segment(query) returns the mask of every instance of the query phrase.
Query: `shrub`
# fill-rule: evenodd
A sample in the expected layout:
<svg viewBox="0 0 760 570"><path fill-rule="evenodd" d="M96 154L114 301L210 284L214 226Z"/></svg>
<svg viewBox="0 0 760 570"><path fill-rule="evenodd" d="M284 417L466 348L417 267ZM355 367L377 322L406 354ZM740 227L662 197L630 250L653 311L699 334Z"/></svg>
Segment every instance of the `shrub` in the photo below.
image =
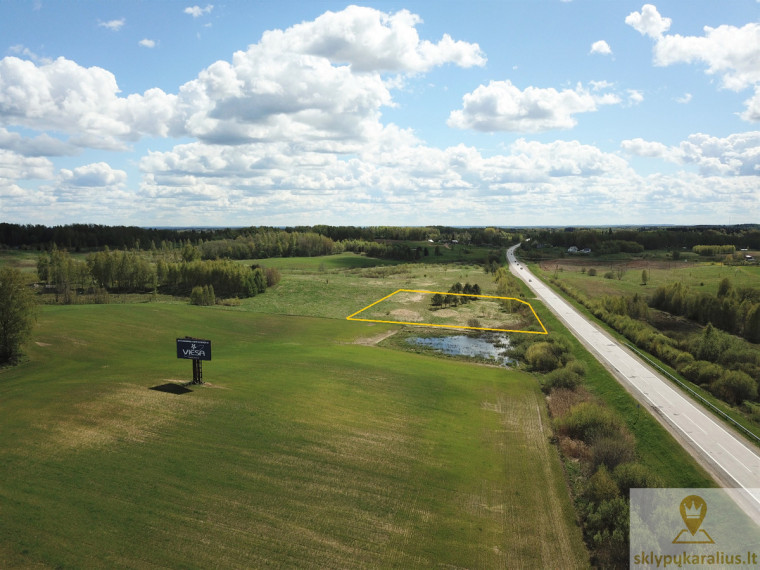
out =
<svg viewBox="0 0 760 570"><path fill-rule="evenodd" d="M690 353L681 351L679 355L674 359L673 364L678 371L682 373L684 369L695 361L694 357Z"/></svg>
<svg viewBox="0 0 760 570"><path fill-rule="evenodd" d="M559 367L560 363L560 359L555 354L551 344L547 342L538 342L529 346L525 353L525 360L531 369L540 372L548 372Z"/></svg>
<svg viewBox="0 0 760 570"><path fill-rule="evenodd" d="M586 376L586 366L582 361L574 360L569 362L565 365L565 369L566 369L578 375L582 378Z"/></svg>
<svg viewBox="0 0 760 570"><path fill-rule="evenodd" d="M693 382L702 385L708 385L713 383L719 379L723 371L722 367L707 361L697 360L683 367L682 373L684 377Z"/></svg>
<svg viewBox="0 0 760 570"><path fill-rule="evenodd" d="M594 469L604 466L611 471L615 469L618 465L635 460L635 443L633 439L630 435L621 433L614 437L603 437L594 442L591 448L591 461Z"/></svg>
<svg viewBox="0 0 760 570"><path fill-rule="evenodd" d="M558 442L559 448L563 456L577 459L581 461L586 461L590 460L591 454L590 450L587 444L582 441L573 439L566 437L560 437Z"/></svg>
<svg viewBox="0 0 760 570"><path fill-rule="evenodd" d="M612 499L619 496L619 488L606 467L602 466L588 479L583 495L588 501L594 504L598 504L604 501Z"/></svg>
<svg viewBox="0 0 760 570"><path fill-rule="evenodd" d="M585 522L585 533L591 539L595 561L595 566L602 568L624 568L628 566L629 560L628 540L629 530L629 504L623 497L616 497L612 499L603 501L594 508L589 509Z"/></svg>
<svg viewBox="0 0 760 570"><path fill-rule="evenodd" d="M581 383L583 379L581 375L571 369L567 366L554 370L547 375L542 383L542 390L547 393L558 388L562 388L572 390L576 389Z"/></svg>
<svg viewBox="0 0 760 570"><path fill-rule="evenodd" d="M272 287L280 282L281 278L281 275L278 269L269 267L265 269L266 281L267 287Z"/></svg>
<svg viewBox="0 0 760 570"><path fill-rule="evenodd" d="M587 275L590 276L596 276L597 274L597 270L594 268L590 268L589 270L588 268Z"/></svg>
<svg viewBox="0 0 760 570"><path fill-rule="evenodd" d="M568 414L556 420L557 429L559 433L576 439L580 439L588 443L604 437L614 436L620 433L622 428L622 420L611 410L590 402L581 402L571 408Z"/></svg>
<svg viewBox="0 0 760 570"><path fill-rule="evenodd" d="M110 304L110 296L108 292L105 288L101 287L96 287L93 292L92 297L92 302L96 304Z"/></svg>
<svg viewBox="0 0 760 570"><path fill-rule="evenodd" d="M604 278L609 279L614 279L615 277L615 273L612 271L608 271L604 274Z"/></svg>
<svg viewBox="0 0 760 570"><path fill-rule="evenodd" d="M627 496L631 488L647 488L658 487L662 485L662 481L645 466L641 464L633 462L627 462L617 466L613 472L613 476L622 494Z"/></svg>
<svg viewBox="0 0 760 570"><path fill-rule="evenodd" d="M204 285L203 287L197 286L193 288L190 297L190 303L194 305L200 305L205 306L214 305L216 301L213 286Z"/></svg>
<svg viewBox="0 0 760 570"><path fill-rule="evenodd" d="M557 388L551 391L547 399L550 415L554 418L558 418L568 413L572 407L582 402L589 401L591 396L583 387L579 387L575 391L564 388Z"/></svg>
<svg viewBox="0 0 760 570"><path fill-rule="evenodd" d="M746 400L756 400L758 396L757 383L747 374L740 371L733 370L723 373L719 380L709 386L709 390L714 394L731 404L738 404Z"/></svg>

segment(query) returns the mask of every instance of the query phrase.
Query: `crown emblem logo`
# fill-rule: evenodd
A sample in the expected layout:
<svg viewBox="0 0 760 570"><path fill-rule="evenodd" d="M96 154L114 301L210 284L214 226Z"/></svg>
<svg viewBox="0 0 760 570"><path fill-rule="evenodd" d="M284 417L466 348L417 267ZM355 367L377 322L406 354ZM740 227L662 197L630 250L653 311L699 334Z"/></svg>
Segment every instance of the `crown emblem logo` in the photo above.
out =
<svg viewBox="0 0 760 570"><path fill-rule="evenodd" d="M674 544L678 543L683 544L714 544L713 540L705 530L700 528L704 520L707 513L707 505L704 499L697 495L689 495L681 501L679 510L682 518L687 528L680 531L678 535L673 541Z"/></svg>
<svg viewBox="0 0 760 570"><path fill-rule="evenodd" d="M702 511L702 505L696 506L693 500L690 507L685 505L684 514L685 518L700 518Z"/></svg>

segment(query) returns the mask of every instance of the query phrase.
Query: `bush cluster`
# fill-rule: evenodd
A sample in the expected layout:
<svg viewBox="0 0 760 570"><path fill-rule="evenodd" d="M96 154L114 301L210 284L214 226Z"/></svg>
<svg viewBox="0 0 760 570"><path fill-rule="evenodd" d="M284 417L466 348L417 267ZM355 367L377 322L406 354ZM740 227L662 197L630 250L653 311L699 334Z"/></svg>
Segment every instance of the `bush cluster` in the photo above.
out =
<svg viewBox="0 0 760 570"><path fill-rule="evenodd" d="M635 440L619 415L593 398L583 387L587 366L572 356L569 345L564 338L550 335L544 340L514 339L510 352L512 356L521 356L530 370L543 373L541 386L547 397L558 446L565 459L580 466L579 476L572 482L575 490L576 502L586 541L591 551L595 564L601 567L625 566L628 561L628 522L629 518L628 491L631 487L651 487L660 485L658 478L643 465L637 462Z"/></svg>
<svg viewBox="0 0 760 570"><path fill-rule="evenodd" d="M708 322L702 332L678 339L666 336L644 320L648 314L641 296L609 298L590 300L577 290L560 281L554 280L555 284L572 297L583 304L597 317L625 336L636 345L676 369L684 378L709 390L712 394L730 404L737 405L758 400L760 387L760 353L739 338L718 329ZM663 291L679 293L686 289L680 284L673 285L658 289L650 303L656 307ZM733 294L731 284L723 282L718 290L725 300ZM704 301L709 295L700 294L690 299L689 306L698 304L700 298ZM740 293L746 305L753 296L747 289ZM760 320L760 303L756 316ZM711 304L705 302L701 311ZM756 317L751 311L750 321Z"/></svg>
<svg viewBox="0 0 760 570"><path fill-rule="evenodd" d="M199 286L195 286L192 291L190 297L190 303L195 305L210 306L215 304L216 300L213 286L204 285L203 287Z"/></svg>

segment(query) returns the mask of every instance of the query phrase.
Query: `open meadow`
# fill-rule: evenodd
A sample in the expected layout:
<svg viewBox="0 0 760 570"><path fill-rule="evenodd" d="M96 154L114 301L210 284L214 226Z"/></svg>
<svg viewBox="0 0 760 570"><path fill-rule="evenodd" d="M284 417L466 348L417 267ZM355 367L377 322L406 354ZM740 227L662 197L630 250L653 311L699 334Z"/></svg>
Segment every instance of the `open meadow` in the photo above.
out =
<svg viewBox="0 0 760 570"><path fill-rule="evenodd" d="M550 430L542 395L535 380L525 373L450 361L373 346L373 340L393 326L332 319L256 314L246 311L147 303L143 304L43 307L24 365L0 373L0 397L2 401L0 461L0 565L4 567L260 567L265 565L311 567L584 567L588 562L555 448L549 444ZM173 339L187 335L213 339L213 360L204 365L205 386L178 389L190 376L190 363L176 358Z"/></svg>
<svg viewBox="0 0 760 570"><path fill-rule="evenodd" d="M225 305L198 307L165 295L112 295L112 304L43 305L23 363L0 371L0 506L0 567L333 567L587 567L590 562L569 490L584 478L571 461L562 464L538 377L521 370L443 357L404 342L408 335L425 333L421 327L349 321L346 317L401 288L447 291L455 282L478 284L485 296L497 294L492 275L472 262L402 263L347 253L331 256L240 261L277 268L282 280L262 294ZM567 337L574 354L586 365L589 391L619 413L635 439L638 459L668 486L711 486L711 480L653 418L639 410L632 399L543 306L526 296L549 331ZM183 386L192 378L190 362L176 359L174 339L188 335L213 341L213 360L204 365L204 386ZM449 309L485 319L490 309L496 321L512 318L501 307L480 301ZM410 295L382 308L380 315L400 310L429 312L428 300ZM432 335L446 335L445 329L430 329Z"/></svg>
<svg viewBox="0 0 760 570"><path fill-rule="evenodd" d="M639 259L635 260L610 260L577 257L543 261L538 265L540 274L547 276L556 276L590 297L597 297L601 295L638 294L651 294L657 287L678 281L689 287L698 288L712 294L716 294L721 279L728 278L735 287L760 287L760 265L725 265L719 262L701 261L694 255L685 260L673 261ZM642 270L647 272L647 284L642 284ZM588 269L596 269L596 275L589 275Z"/></svg>

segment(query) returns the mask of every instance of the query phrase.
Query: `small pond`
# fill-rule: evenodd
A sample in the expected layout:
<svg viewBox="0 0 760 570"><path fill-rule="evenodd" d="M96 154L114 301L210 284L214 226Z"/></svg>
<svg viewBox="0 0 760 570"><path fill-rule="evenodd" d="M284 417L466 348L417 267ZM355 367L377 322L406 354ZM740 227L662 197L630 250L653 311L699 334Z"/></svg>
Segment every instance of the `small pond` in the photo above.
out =
<svg viewBox="0 0 760 570"><path fill-rule="evenodd" d="M439 337L412 337L405 339L408 343L429 348L449 355L462 356L492 360L502 366L510 366L514 361L503 354L509 345L509 338L503 335L490 335L478 337L463 335L452 335Z"/></svg>

